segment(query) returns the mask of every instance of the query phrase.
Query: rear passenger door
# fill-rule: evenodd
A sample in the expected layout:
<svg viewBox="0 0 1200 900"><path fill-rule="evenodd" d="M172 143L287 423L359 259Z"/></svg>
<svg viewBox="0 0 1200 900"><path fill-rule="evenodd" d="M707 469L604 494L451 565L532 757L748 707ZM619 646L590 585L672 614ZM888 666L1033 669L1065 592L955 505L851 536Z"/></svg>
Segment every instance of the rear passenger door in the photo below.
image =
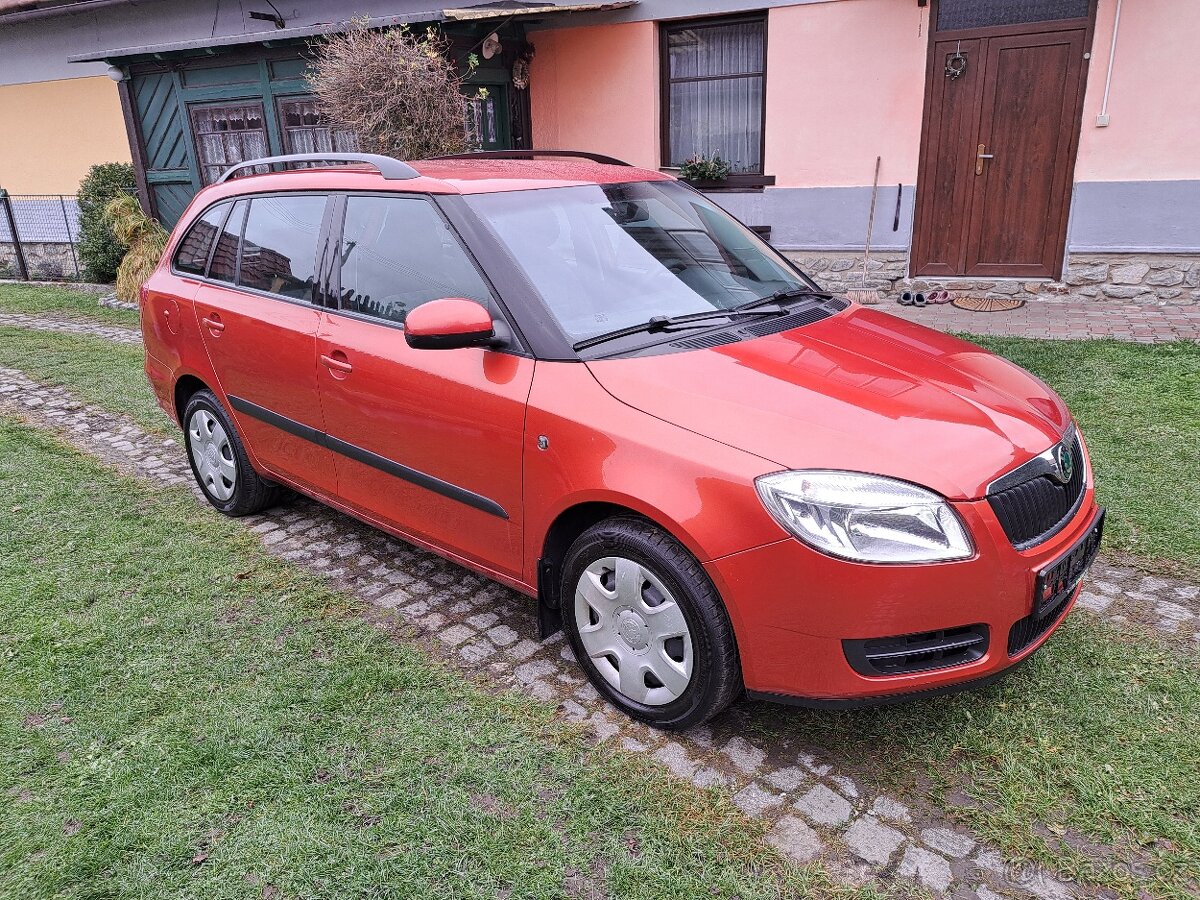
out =
<svg viewBox="0 0 1200 900"><path fill-rule="evenodd" d="M419 305L439 298L463 297L480 301L499 317L490 286L430 198L420 196L350 194L340 202L333 233L333 307L326 312L318 337L318 371L326 426L336 458L340 496L356 510L411 537L441 547L496 572L516 578L522 575L522 455L524 416L535 362L526 355L482 349L414 350L404 341L403 326L406 315Z"/></svg>
<svg viewBox="0 0 1200 900"><path fill-rule="evenodd" d="M327 231L327 194L291 193L253 196L239 200L227 219L211 258L208 275L195 298L196 317L208 355L243 439L258 462L269 471L311 491L332 496L336 493L336 476L330 451L322 445L323 423L317 387L315 337L321 313L315 302L319 292L319 257Z"/></svg>

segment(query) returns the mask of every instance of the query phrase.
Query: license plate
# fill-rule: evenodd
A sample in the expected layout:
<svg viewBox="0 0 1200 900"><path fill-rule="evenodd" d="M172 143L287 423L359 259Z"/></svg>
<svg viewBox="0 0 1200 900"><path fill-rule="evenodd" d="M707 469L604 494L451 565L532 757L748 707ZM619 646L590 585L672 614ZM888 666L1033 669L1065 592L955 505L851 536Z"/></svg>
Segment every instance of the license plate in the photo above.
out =
<svg viewBox="0 0 1200 900"><path fill-rule="evenodd" d="M1091 528L1067 551L1055 561L1039 572L1035 591L1033 616L1040 619L1058 610L1069 597L1097 556L1101 544L1105 514L1105 510L1101 508Z"/></svg>

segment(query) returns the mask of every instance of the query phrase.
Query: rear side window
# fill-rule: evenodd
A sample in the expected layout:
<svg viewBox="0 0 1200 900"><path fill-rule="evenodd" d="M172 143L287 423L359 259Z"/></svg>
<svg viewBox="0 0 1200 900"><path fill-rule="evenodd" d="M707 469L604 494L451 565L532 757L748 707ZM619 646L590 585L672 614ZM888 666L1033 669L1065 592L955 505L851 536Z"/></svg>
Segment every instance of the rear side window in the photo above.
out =
<svg viewBox="0 0 1200 900"><path fill-rule="evenodd" d="M214 239L223 226L225 218L231 207L232 203L220 203L207 210L191 227L181 241L174 260L174 268L181 272L200 276L204 274Z"/></svg>
<svg viewBox="0 0 1200 900"><path fill-rule="evenodd" d="M316 254L326 202L325 196L299 195L258 197L252 198L244 230L238 284L247 287L295 299L314 300Z"/></svg>
<svg viewBox="0 0 1200 900"><path fill-rule="evenodd" d="M410 311L421 304L440 298L461 297L490 303L491 293L468 255L432 204L422 199L350 195L347 202L341 249L341 308L401 324Z"/></svg>
<svg viewBox="0 0 1200 900"><path fill-rule="evenodd" d="M235 280L239 242L248 201L238 200L234 206L219 234L209 267L208 278L231 283Z"/></svg>

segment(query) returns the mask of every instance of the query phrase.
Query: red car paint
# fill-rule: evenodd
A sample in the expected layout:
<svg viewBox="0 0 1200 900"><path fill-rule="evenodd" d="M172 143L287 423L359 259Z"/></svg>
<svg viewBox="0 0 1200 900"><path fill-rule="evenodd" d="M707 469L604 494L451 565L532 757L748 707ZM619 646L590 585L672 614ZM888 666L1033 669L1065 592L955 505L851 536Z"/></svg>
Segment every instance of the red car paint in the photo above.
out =
<svg viewBox="0 0 1200 900"><path fill-rule="evenodd" d="M857 305L805 327L703 350L587 361L546 359L478 346L445 351L414 350L393 327L325 308L266 297L175 272L170 264L182 235L203 211L221 198L282 191L361 192L446 196L671 179L657 172L589 162L449 160L413 163L421 177L397 182L358 168L312 169L231 180L202 190L184 215L141 299L147 373L162 408L178 422L182 397L201 384L222 399L250 394L263 407L489 501L490 511L424 488L235 410L233 416L255 468L276 480L531 596L538 596L538 571L554 522L593 503L633 510L671 533L699 560L721 594L734 627L746 688L757 693L823 700L877 697L943 688L999 673L1034 651L1055 628L1010 658L1003 640L1015 622L1029 615L1037 573L1086 533L1097 515L1088 460L1084 498L1063 530L1030 550L1015 549L984 497L990 482L1054 445L1072 419L1062 402L1042 381L977 346ZM949 499L969 531L976 551L970 559L940 564L888 565L856 563L823 555L790 535L766 511L753 486L757 476L798 468L831 468L891 476L925 486ZM923 632L973 623L987 624L994 635L986 655L966 665L887 677L862 676L849 666L841 641ZM408 321L413 334L473 332L481 326L478 303L451 298L418 306Z"/></svg>

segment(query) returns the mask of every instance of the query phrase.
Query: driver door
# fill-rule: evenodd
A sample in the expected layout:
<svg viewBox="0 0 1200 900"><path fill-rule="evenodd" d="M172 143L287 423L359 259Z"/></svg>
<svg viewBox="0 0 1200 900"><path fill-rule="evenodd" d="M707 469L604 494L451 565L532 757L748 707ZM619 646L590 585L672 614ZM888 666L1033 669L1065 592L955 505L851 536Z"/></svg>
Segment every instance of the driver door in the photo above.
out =
<svg viewBox="0 0 1200 900"><path fill-rule="evenodd" d="M466 297L493 308L491 290L431 200L416 196L346 195L335 218L333 242L341 241L332 278L334 307L324 312L317 336L317 374L326 428L336 460L340 497L358 512L407 535L514 578L522 576L522 456L524 416L535 363L527 357L485 349L413 350L404 339L405 315L420 304L445 297Z"/></svg>

